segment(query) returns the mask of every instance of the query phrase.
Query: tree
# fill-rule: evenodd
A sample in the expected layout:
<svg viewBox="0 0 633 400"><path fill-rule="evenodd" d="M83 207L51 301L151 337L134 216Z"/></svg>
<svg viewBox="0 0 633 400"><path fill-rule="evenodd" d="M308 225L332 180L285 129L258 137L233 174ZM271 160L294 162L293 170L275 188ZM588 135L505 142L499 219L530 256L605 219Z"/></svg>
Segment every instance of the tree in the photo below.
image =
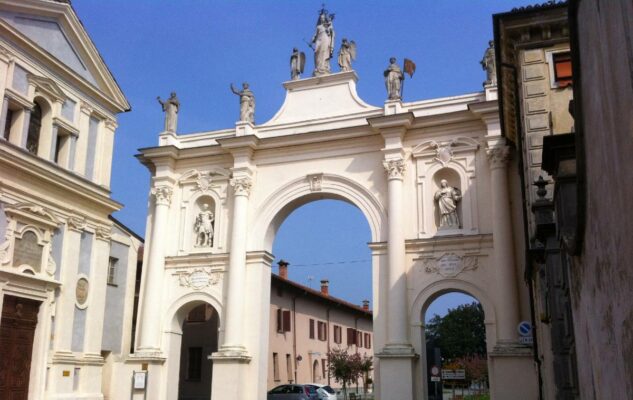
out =
<svg viewBox="0 0 633 400"><path fill-rule="evenodd" d="M432 345L441 349L443 357L449 360L475 355L486 357L486 351L484 313L481 304L474 302L470 304L461 305L454 309L449 309L448 313L443 317L436 314L426 325L426 335L427 341Z"/></svg>
<svg viewBox="0 0 633 400"><path fill-rule="evenodd" d="M349 354L346 350L340 349L333 349L328 352L328 368L331 375L342 384L344 399L347 399L347 385L358 380L362 376L364 377L365 389L367 385L367 380L369 372L372 368L372 359L369 357L363 357L358 353Z"/></svg>

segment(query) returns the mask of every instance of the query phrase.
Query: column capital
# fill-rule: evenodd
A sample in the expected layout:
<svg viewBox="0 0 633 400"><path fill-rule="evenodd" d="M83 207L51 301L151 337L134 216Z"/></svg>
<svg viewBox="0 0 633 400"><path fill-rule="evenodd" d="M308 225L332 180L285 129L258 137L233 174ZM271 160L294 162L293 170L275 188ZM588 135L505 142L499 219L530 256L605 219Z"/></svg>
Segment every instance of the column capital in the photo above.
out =
<svg viewBox="0 0 633 400"><path fill-rule="evenodd" d="M510 147L505 145L501 145L503 146L499 146L488 148L486 152L490 165L491 169L505 168L511 156Z"/></svg>
<svg viewBox="0 0 633 400"><path fill-rule="evenodd" d="M105 120L105 126L108 130L113 131L114 131L117 129L118 125L117 121L115 119L111 119L109 118Z"/></svg>
<svg viewBox="0 0 633 400"><path fill-rule="evenodd" d="M155 196L156 205L165 205L170 206L171 199L173 192L173 188L168 185L155 185L151 190L151 195Z"/></svg>
<svg viewBox="0 0 633 400"><path fill-rule="evenodd" d="M96 238L103 241L109 242L111 238L112 234L111 227L107 226L98 226L95 230Z"/></svg>
<svg viewBox="0 0 633 400"><path fill-rule="evenodd" d="M80 104L80 112L85 114L90 115L94 112L94 108L91 105L84 101L81 101Z"/></svg>
<svg viewBox="0 0 633 400"><path fill-rule="evenodd" d="M400 158L399 159L385 160L383 162L383 166L388 176L388 180L396 179L403 180L406 169L406 163L404 159Z"/></svg>
<svg viewBox="0 0 633 400"><path fill-rule="evenodd" d="M238 177L230 179L230 185L233 187L235 196L244 196L249 197L253 182L252 178L248 176Z"/></svg>
<svg viewBox="0 0 633 400"><path fill-rule="evenodd" d="M73 215L72 215L68 217L67 221L67 225L69 229L79 232L81 232L85 229L86 225L86 221L85 217Z"/></svg>

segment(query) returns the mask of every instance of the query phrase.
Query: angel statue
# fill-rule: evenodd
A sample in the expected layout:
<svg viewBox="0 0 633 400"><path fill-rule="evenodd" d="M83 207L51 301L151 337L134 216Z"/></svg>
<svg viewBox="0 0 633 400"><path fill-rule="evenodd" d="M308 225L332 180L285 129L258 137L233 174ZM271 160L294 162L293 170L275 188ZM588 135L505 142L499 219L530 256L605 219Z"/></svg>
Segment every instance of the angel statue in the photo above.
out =
<svg viewBox="0 0 633 400"><path fill-rule="evenodd" d="M213 247L213 240L214 232L213 228L214 214L209 209L209 204L203 204L200 212L197 216L194 225L194 230L196 234L196 240L195 247Z"/></svg>
<svg viewBox="0 0 633 400"><path fill-rule="evenodd" d="M295 47L293 50L290 60L291 75L291 79L294 80L300 79L300 75L304 72L305 62L305 53L300 51Z"/></svg>
<svg viewBox="0 0 633 400"><path fill-rule="evenodd" d="M314 46L313 48L314 52L315 68L313 76L318 76L325 75L330 73L330 60L332 57L334 49L335 35L333 24L334 14L330 14L323 7L320 11L316 26L316 30L311 42Z"/></svg>
<svg viewBox="0 0 633 400"><path fill-rule="evenodd" d="M338 63L340 67L341 72L345 72L353 70L351 64L356 58L356 44L353 40L349 41L345 38L343 38L338 57Z"/></svg>
<svg viewBox="0 0 633 400"><path fill-rule="evenodd" d="M245 121L249 122L254 123L255 99L254 94L249 88L249 83L242 83L242 90L238 91L231 82L230 88L232 92L240 97L240 121Z"/></svg>

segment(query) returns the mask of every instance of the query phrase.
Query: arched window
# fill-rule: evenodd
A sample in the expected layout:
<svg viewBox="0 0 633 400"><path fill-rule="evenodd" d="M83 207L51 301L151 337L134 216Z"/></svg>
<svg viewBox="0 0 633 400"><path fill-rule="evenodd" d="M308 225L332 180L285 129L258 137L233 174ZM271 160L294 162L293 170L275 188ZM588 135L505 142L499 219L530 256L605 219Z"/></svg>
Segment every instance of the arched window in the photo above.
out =
<svg viewBox="0 0 633 400"><path fill-rule="evenodd" d="M38 154L38 148L41 128L42 122L42 110L39 104L36 102L31 112L28 131L26 144L26 148L30 153L34 154Z"/></svg>

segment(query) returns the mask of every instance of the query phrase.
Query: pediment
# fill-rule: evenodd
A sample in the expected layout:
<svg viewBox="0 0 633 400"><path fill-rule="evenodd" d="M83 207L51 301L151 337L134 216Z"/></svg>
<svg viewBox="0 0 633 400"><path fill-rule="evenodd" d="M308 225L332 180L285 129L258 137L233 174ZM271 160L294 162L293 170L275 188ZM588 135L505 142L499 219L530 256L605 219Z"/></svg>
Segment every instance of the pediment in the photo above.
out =
<svg viewBox="0 0 633 400"><path fill-rule="evenodd" d="M32 83L36 87L36 91L44 94L51 98L62 102L66 100L66 95L56 83L50 79L45 77L41 77L30 74L27 77L30 83Z"/></svg>
<svg viewBox="0 0 633 400"><path fill-rule="evenodd" d="M40 226L44 226L52 228L56 228L60 223L60 221L51 211L44 207L36 204L23 202L11 205L6 205L5 210L6 214L13 217L17 217L23 221L33 223Z"/></svg>
<svg viewBox="0 0 633 400"><path fill-rule="evenodd" d="M71 6L65 2L58 2L27 0L5 0L0 3L0 36L9 39L24 49L38 53L32 55L44 63L49 58L53 64L60 65L63 69L88 86L95 89L117 108L119 112L129 109L129 105L124 95L97 50Z"/></svg>

